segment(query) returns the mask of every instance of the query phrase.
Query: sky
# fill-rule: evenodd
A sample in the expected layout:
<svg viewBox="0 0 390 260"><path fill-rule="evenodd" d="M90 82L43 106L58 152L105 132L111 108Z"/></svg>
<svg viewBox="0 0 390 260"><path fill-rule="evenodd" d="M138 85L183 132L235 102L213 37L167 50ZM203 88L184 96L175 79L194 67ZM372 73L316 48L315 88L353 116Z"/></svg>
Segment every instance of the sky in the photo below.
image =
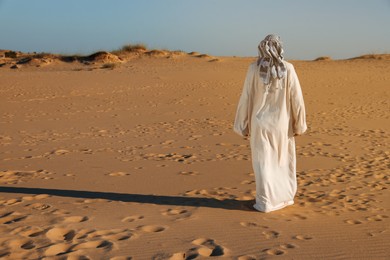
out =
<svg viewBox="0 0 390 260"><path fill-rule="evenodd" d="M195 51L217 56L256 56L258 43L267 35L271 33L279 35L283 41L286 59L314 59L321 56L330 56L335 59L343 59L371 53L390 53L390 0L267 0L124 0L0 0L0 49L9 49L26 52L48 52L66 54L88 54L101 50L111 51L127 44L144 43L151 49L161 49L180 50L188 52Z"/></svg>

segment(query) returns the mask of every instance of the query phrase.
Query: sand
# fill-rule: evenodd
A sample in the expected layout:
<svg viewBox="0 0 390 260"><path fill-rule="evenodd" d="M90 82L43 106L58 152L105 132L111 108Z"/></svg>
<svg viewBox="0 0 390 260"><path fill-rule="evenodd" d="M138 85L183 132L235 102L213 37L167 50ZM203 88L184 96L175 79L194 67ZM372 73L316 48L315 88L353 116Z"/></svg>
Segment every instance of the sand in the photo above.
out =
<svg viewBox="0 0 390 260"><path fill-rule="evenodd" d="M148 55L110 66L55 61L46 66L27 64L18 65L19 69L10 69L8 65L0 67L0 112L0 259L184 259L220 258L231 259L384 259L389 256L389 183L390 130L389 105L390 59L368 59L308 61L292 61L300 78L306 104L309 129L305 135L297 138L298 182L299 186L294 205L271 213L261 213L252 209L255 188L248 141L233 133L232 128L236 107L247 68L253 58L214 57L194 55L155 57Z"/></svg>

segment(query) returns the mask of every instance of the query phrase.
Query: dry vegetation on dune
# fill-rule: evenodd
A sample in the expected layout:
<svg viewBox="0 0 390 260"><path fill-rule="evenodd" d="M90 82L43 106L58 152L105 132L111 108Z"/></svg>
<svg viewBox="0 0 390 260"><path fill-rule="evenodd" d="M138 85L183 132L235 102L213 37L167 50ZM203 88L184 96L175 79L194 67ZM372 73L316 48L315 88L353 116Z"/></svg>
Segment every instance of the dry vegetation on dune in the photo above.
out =
<svg viewBox="0 0 390 260"><path fill-rule="evenodd" d="M126 44L119 49L111 51L112 54L120 56L118 55L121 55L131 53L143 53L147 51L147 49L146 45L142 44Z"/></svg>
<svg viewBox="0 0 390 260"><path fill-rule="evenodd" d="M3 67L7 65L11 68L19 68L23 65L28 65L38 67L58 62L73 63L80 63L85 65L102 64L104 65L99 68L108 68L112 69L121 63L129 61L135 58L150 57L157 57L172 58L186 56L210 59L215 62L219 60L207 54L202 54L195 52L187 53L181 50L154 49L149 50L145 44L137 43L139 44L127 44L118 49L109 52L105 51L99 51L89 55L85 55L75 54L71 55L53 54L44 52L40 53L26 53L9 50L0 50L0 67Z"/></svg>
<svg viewBox="0 0 390 260"><path fill-rule="evenodd" d="M367 54L363 55L347 59L345 60L390 60L390 54ZM332 61L332 58L329 56L321 56L315 59L313 60L315 61Z"/></svg>
<svg viewBox="0 0 390 260"><path fill-rule="evenodd" d="M129 52L140 51L146 51L147 49L146 45L144 44L126 44L128 45L124 45L121 49L123 51Z"/></svg>
<svg viewBox="0 0 390 260"><path fill-rule="evenodd" d="M327 56L322 56L317 58L313 61L328 61L332 60L331 57Z"/></svg>
<svg viewBox="0 0 390 260"><path fill-rule="evenodd" d="M362 59L367 59L384 60L390 60L390 54L365 54L367 55L362 55L357 57L351 58L351 60Z"/></svg>

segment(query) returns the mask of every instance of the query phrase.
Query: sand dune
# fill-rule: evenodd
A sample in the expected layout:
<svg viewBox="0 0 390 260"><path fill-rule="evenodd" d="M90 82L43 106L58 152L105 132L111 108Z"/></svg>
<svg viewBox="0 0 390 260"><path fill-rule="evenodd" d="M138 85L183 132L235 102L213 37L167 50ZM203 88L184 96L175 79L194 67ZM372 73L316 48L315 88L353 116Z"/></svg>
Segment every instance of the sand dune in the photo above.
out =
<svg viewBox="0 0 390 260"><path fill-rule="evenodd" d="M308 133L297 139L299 189L294 206L266 214L252 210L255 188L248 142L232 132L232 124L244 77L251 58L217 57L223 62L207 62L214 58L203 56L199 53L154 55L116 54L101 52L90 58L89 63L65 62L57 58L46 56L40 59L51 59L50 66L31 66L27 60L16 71L8 68L22 58L1 58L1 66L0 171L0 258L5 259L175 259L319 259L386 259L389 255L389 150L389 96L390 64L388 59L369 58L326 62L292 61L300 78L307 108ZM101 69L103 63L120 63L113 70Z"/></svg>
<svg viewBox="0 0 390 260"><path fill-rule="evenodd" d="M149 50L142 45L126 45L121 49L110 52L104 51L99 51L89 55L65 55L46 53L26 53L7 50L0 50L0 67L8 67L12 69L19 69L25 67L40 67L48 65L57 65L60 63L71 63L74 67L76 64L93 65L102 65L104 66L75 67L74 70L91 70L101 68L105 69L109 68L112 69L121 63L130 61L136 59L148 57L157 58L176 58L185 56L188 57L194 57L206 59L209 61L217 61L221 60L207 54L202 54L195 52L186 53L182 51L158 50L157 49Z"/></svg>

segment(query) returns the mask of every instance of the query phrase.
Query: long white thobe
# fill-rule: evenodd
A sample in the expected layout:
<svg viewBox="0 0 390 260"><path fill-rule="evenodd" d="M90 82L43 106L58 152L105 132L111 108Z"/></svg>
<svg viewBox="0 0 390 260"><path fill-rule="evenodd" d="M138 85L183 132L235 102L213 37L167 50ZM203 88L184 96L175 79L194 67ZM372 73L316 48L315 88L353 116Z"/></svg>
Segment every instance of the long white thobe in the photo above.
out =
<svg viewBox="0 0 390 260"><path fill-rule="evenodd" d="M279 209L292 204L297 189L296 172L296 159L294 135L299 135L304 133L307 128L305 116L305 109L303 97L299 81L296 73L292 64L284 61L287 69L287 76L282 79L274 79L268 88L264 85L259 75L259 70L256 61L249 66L236 114L234 125L234 131L242 136L250 136L250 142L252 157L252 164L255 175L256 189L256 203L252 206L256 209L263 212L267 212Z"/></svg>

